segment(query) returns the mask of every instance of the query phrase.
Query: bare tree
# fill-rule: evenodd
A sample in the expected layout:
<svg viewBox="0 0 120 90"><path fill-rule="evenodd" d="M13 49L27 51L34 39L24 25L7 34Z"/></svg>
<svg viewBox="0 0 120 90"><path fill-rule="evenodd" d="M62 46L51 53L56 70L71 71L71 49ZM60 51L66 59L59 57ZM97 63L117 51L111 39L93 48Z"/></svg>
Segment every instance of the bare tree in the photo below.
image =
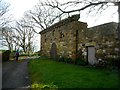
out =
<svg viewBox="0 0 120 90"><path fill-rule="evenodd" d="M35 33L32 27L29 27L30 24L31 26L31 21L30 23L28 19L24 17L25 18L23 18L19 21L16 22L16 24L15 28L13 28L15 31L14 39L14 43L15 43L20 47L22 47L24 52L27 53L28 52L29 54L30 50L32 53L32 39L34 38L35 34Z"/></svg>
<svg viewBox="0 0 120 90"><path fill-rule="evenodd" d="M51 2L48 1L44 3L43 4L43 5L51 7L55 10L56 9L57 9L61 12L60 15L67 14L69 15L67 16L74 14L75 12L78 13L82 14L82 12L84 12L87 8L88 12L87 14L91 14L89 13L94 12L97 16L98 12L100 15L102 12L103 11L109 7L112 6L118 6L118 11L119 17L120 19L120 8L119 10L120 6L120 1L118 0L77 0L69 1L65 3L61 3L56 0L55 0Z"/></svg>
<svg viewBox="0 0 120 90"><path fill-rule="evenodd" d="M60 18L59 14L60 14L59 10L55 9L57 10L55 10L49 7L43 5L43 4L40 0L38 4L34 6L33 10L31 10L27 12L26 11L26 15L30 18L31 18L32 26L29 26L35 29L33 30L36 32L35 28L39 28L39 30L43 30L50 26L51 25L55 22L56 22L56 18L57 19L59 20Z"/></svg>
<svg viewBox="0 0 120 90"><path fill-rule="evenodd" d="M11 22L10 17L10 15L5 15L8 13L10 4L6 3L1 0L0 1L0 27L2 27L6 25L7 23Z"/></svg>
<svg viewBox="0 0 120 90"><path fill-rule="evenodd" d="M69 1L65 3L61 3L56 0L55 0L51 2L48 1L42 4L50 7L54 8L52 9L57 9L61 12L60 15L64 14L68 14L68 16L73 13L78 12L78 13L82 13L82 11L86 11L84 10L89 9L89 12L86 14L90 14L89 13L94 11L96 15L97 14L100 13L106 9L110 6L118 6L119 8L119 5L120 1L118 0L77 0Z"/></svg>
<svg viewBox="0 0 120 90"><path fill-rule="evenodd" d="M12 29L16 30L15 31L14 38L14 43L16 44L20 47L22 47L24 52L26 52L26 47L27 49L26 42L27 35L26 32L27 34L27 30L23 28L19 22L16 22L16 27Z"/></svg>
<svg viewBox="0 0 120 90"><path fill-rule="evenodd" d="M27 49L28 55L31 51L32 53L33 43L35 41L33 41L36 36L35 29L34 28L34 24L31 19L28 15L28 14L25 13L24 17L22 19L24 23L21 23L22 27L27 29L28 33L27 31L27 47L28 47Z"/></svg>
<svg viewBox="0 0 120 90"><path fill-rule="evenodd" d="M13 50L13 38L14 32L8 27L4 28L2 28L3 37L2 44L4 46L8 47L9 50Z"/></svg>

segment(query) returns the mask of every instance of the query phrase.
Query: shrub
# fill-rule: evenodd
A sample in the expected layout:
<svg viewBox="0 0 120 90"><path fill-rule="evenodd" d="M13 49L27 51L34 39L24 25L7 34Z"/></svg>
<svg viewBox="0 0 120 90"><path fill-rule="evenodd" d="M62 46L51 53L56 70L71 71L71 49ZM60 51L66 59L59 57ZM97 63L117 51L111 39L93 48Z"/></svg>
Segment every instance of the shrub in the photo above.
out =
<svg viewBox="0 0 120 90"><path fill-rule="evenodd" d="M12 58L16 57L15 56L16 51L11 51L10 56Z"/></svg>
<svg viewBox="0 0 120 90"><path fill-rule="evenodd" d="M58 60L58 61L68 63L72 63L72 59L68 57L67 59L67 57L63 57L61 56Z"/></svg>
<svg viewBox="0 0 120 90"><path fill-rule="evenodd" d="M75 60L72 59L68 57L69 58L65 57L62 57L62 56L57 60L60 62L70 63L78 65L87 65L87 63L84 59L80 58L78 58Z"/></svg>
<svg viewBox="0 0 120 90"><path fill-rule="evenodd" d="M102 60L98 62L100 63L95 66L100 67L111 69L116 69L120 68L120 58L118 57L119 58L108 57L103 60Z"/></svg>
<svg viewBox="0 0 120 90"><path fill-rule="evenodd" d="M31 88L35 89L38 88L36 89L41 89L45 90L43 89L47 90L53 88L51 89L55 88L59 88L57 86L52 83L48 84L44 84L40 83L42 84L35 83L31 85Z"/></svg>
<svg viewBox="0 0 120 90"><path fill-rule="evenodd" d="M80 58L77 58L75 62L75 64L80 65L87 65L87 63L84 59Z"/></svg>
<svg viewBox="0 0 120 90"><path fill-rule="evenodd" d="M34 54L29 54L29 56L38 56L38 54L36 53L32 53Z"/></svg>
<svg viewBox="0 0 120 90"><path fill-rule="evenodd" d="M43 55L42 54L42 52L41 51L38 51L34 53L37 54L39 56Z"/></svg>
<svg viewBox="0 0 120 90"><path fill-rule="evenodd" d="M28 54L24 53L26 54L22 54L19 56L28 56Z"/></svg>
<svg viewBox="0 0 120 90"><path fill-rule="evenodd" d="M7 51L2 52L2 61L8 61L9 60L11 51L9 50L5 50Z"/></svg>
<svg viewBox="0 0 120 90"><path fill-rule="evenodd" d="M111 57L107 58L107 59L109 67L110 66L115 66L120 68L120 58L114 58Z"/></svg>
<svg viewBox="0 0 120 90"><path fill-rule="evenodd" d="M72 63L72 59L71 58L67 58L65 59L66 63Z"/></svg>
<svg viewBox="0 0 120 90"><path fill-rule="evenodd" d="M58 60L60 62L64 62L65 60L66 59L62 56L60 56Z"/></svg>
<svg viewBox="0 0 120 90"><path fill-rule="evenodd" d="M96 67L105 68L108 66L108 62L105 60L99 60L98 64L95 64Z"/></svg>

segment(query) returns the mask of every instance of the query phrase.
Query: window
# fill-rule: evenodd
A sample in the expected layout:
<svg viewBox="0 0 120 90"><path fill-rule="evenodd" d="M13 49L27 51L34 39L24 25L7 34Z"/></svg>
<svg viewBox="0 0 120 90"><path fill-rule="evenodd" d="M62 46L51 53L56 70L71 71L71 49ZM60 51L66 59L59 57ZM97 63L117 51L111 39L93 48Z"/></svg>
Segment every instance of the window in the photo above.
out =
<svg viewBox="0 0 120 90"><path fill-rule="evenodd" d="M52 35L53 37L55 33L55 30L53 30Z"/></svg>
<svg viewBox="0 0 120 90"><path fill-rule="evenodd" d="M64 37L64 33L60 32L60 38L63 38Z"/></svg>
<svg viewBox="0 0 120 90"><path fill-rule="evenodd" d="M46 37L45 39L45 43L47 41Z"/></svg>

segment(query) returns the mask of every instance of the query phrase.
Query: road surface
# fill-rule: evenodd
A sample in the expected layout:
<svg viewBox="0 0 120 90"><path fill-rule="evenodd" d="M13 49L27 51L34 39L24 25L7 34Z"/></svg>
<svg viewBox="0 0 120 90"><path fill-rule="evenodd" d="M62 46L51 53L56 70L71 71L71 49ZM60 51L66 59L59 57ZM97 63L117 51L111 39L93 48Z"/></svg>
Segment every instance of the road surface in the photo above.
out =
<svg viewBox="0 0 120 90"><path fill-rule="evenodd" d="M6 89L10 88L8 89L14 89L18 90L20 88L28 88L30 85L30 83L28 75L28 70L27 65L29 60L22 60L22 62L12 61L4 62L2 66L2 88L4 89L8 88Z"/></svg>

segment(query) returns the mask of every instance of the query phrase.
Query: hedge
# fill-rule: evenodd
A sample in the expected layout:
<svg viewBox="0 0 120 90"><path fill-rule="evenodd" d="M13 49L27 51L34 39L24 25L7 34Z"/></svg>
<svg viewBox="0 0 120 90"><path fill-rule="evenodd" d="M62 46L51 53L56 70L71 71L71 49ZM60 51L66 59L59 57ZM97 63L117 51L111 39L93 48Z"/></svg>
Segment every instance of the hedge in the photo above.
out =
<svg viewBox="0 0 120 90"><path fill-rule="evenodd" d="M7 51L3 51L2 54L2 61L8 61L10 59L10 55L11 51L9 50L5 50Z"/></svg>

